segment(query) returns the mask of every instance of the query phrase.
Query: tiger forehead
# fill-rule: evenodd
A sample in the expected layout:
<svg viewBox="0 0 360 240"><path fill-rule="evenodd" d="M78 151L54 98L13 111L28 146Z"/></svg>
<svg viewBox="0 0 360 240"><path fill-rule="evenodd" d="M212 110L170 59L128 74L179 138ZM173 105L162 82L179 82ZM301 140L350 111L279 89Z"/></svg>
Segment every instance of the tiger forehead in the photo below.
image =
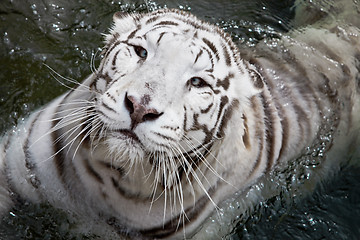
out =
<svg viewBox="0 0 360 240"><path fill-rule="evenodd" d="M145 35L149 32L158 30L163 31L167 31L175 33L187 35L188 34L192 36L198 32L206 34L206 35L210 33L214 38L214 35L218 35L218 37L222 38L227 42L229 38L229 35L219 28L215 26L209 24L186 12L173 10L163 10L143 15L137 19L138 23L137 28L138 33Z"/></svg>

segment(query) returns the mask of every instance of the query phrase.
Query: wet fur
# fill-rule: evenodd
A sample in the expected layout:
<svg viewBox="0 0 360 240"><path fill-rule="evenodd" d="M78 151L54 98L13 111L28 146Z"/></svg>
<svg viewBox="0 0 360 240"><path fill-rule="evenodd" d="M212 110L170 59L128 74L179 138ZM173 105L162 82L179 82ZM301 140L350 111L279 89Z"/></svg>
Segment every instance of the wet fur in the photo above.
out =
<svg viewBox="0 0 360 240"><path fill-rule="evenodd" d="M31 116L19 130L4 137L0 150L0 211L5 211L19 198L34 202L46 201L55 206L95 219L120 235L136 238L180 238L193 235L201 224L223 200L237 192L246 191L262 177L277 168L286 168L288 161L300 157L306 147L318 139L320 129L329 119L333 122L331 128L337 134L336 146L347 146L351 140L348 133L359 128L359 83L360 55L359 30L354 26L332 26L327 29L307 28L275 40L273 44L261 43L254 49L237 49L227 34L215 27L200 21L190 14L176 10L162 10L146 15L114 14L114 27L106 38L103 60L98 69L82 83ZM148 24L169 28L173 38L156 35L157 40L147 40L154 44L165 40L168 50L158 53L162 58L155 58L153 65L146 65L149 60L136 57L131 40ZM194 86L192 71L199 75L210 66L212 71L207 71L206 84ZM137 107L145 109L150 120L132 115ZM189 61L197 66L196 70L186 68L180 63ZM186 48L178 50L177 45L184 47L195 46L191 53ZM171 28L184 21L184 28ZM180 45L192 38L189 45ZM170 58L173 64L167 64ZM327 150L332 151L332 144Z"/></svg>

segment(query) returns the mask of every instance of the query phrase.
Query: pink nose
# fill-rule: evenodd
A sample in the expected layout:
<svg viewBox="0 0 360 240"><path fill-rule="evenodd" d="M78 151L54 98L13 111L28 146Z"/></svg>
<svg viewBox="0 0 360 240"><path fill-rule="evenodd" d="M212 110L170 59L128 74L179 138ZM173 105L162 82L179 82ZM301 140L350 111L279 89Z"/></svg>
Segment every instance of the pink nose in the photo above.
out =
<svg viewBox="0 0 360 240"><path fill-rule="evenodd" d="M160 117L163 113L159 113L156 109L151 108L151 109L147 108L146 106L150 99L151 98L147 95L142 97L139 103L135 98L136 97L130 96L126 94L124 99L126 108L128 109L132 123L131 125L131 129L133 129L140 123L147 121L151 121L156 119Z"/></svg>

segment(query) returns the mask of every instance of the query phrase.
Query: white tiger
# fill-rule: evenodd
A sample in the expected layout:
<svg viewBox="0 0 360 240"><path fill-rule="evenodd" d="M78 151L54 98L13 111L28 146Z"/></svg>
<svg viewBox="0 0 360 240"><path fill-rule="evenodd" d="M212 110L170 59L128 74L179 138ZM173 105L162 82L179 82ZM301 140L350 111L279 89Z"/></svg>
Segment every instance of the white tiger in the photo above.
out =
<svg viewBox="0 0 360 240"><path fill-rule="evenodd" d="M203 222L221 202L236 192L245 191L276 166L286 167L286 162L299 156L318 136L320 126L329 119L333 120L333 130L345 133L359 127L359 95L360 45L357 27L349 27L346 32L339 28L324 30L308 29L295 36L298 40L286 37L272 47L260 43L255 51L239 50L228 35L217 27L201 21L184 11L164 9L144 14L114 14L114 27L107 36L102 60L98 69L74 89L59 97L39 111L32 114L25 124L3 138L0 151L0 209L3 213L14 204L24 201L46 202L107 226L121 238L148 239L191 237Z"/></svg>

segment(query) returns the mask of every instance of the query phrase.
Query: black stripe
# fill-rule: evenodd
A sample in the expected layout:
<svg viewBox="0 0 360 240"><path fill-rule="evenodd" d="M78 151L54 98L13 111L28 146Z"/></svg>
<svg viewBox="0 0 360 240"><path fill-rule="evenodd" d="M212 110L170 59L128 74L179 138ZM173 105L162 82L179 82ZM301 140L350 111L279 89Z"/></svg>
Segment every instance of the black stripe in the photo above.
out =
<svg viewBox="0 0 360 240"><path fill-rule="evenodd" d="M155 16L153 17L152 17L146 21L145 25L146 23L146 25L153 22L157 20L160 16Z"/></svg>
<svg viewBox="0 0 360 240"><path fill-rule="evenodd" d="M121 41L118 41L114 42L112 46L110 44L108 48L107 46L108 49L105 54L103 58L104 59L106 59L111 52L120 44L124 42Z"/></svg>
<svg viewBox="0 0 360 240"><path fill-rule="evenodd" d="M257 103L257 98L258 97L254 96L250 99L251 104L251 108L253 109L256 116L255 117L256 122L254 123L256 124L255 129L255 134L254 138L259 139L260 143L259 144L259 152L251 171L250 170L248 179L249 178L255 173L257 172L261 162L263 156L264 144L264 138L265 138L263 129L265 128L264 123L259 113L264 109L260 108L260 104Z"/></svg>
<svg viewBox="0 0 360 240"><path fill-rule="evenodd" d="M158 132L151 131L151 133L152 133L168 141L177 142L177 140L171 137L165 135Z"/></svg>
<svg viewBox="0 0 360 240"><path fill-rule="evenodd" d="M303 97L303 101L307 103L307 104L310 109L315 102L317 109L321 109L321 105L319 101L318 94L318 92L314 90L313 82L311 80L308 75L307 71L302 63L298 61L295 54L289 51L282 51L282 57L284 58L284 62L287 63L295 63L290 65L295 69L294 71L295 75L290 76L294 80L292 81L297 83L297 88L296 88L302 96ZM283 70L289 72L288 68Z"/></svg>
<svg viewBox="0 0 360 240"><path fill-rule="evenodd" d="M258 89L262 89L264 85L264 84L261 77L256 71L249 69L249 74L253 83L253 86Z"/></svg>
<svg viewBox="0 0 360 240"><path fill-rule="evenodd" d="M162 32L159 37L156 43L157 43L157 46L159 44L162 38L166 33L167 32Z"/></svg>
<svg viewBox="0 0 360 240"><path fill-rule="evenodd" d="M227 66L231 66L231 58L226 46L224 43L221 44L222 46L225 58L225 62Z"/></svg>
<svg viewBox="0 0 360 240"><path fill-rule="evenodd" d="M256 134L256 137L258 137L260 141L259 146L259 150L258 155L255 161L251 171L249 173L249 177L246 178L250 178L253 174L257 172L260 166L261 161L263 157L264 145L264 135L261 134L264 133L259 130ZM262 127L264 127L263 125Z"/></svg>
<svg viewBox="0 0 360 240"><path fill-rule="evenodd" d="M279 153L279 159L283 156L285 149L288 149L289 135L290 128L288 120L288 118L283 116L281 117L282 135L282 142L281 147Z"/></svg>
<svg viewBox="0 0 360 240"><path fill-rule="evenodd" d="M208 27L208 29L204 27L205 25L198 24L198 22L191 21L190 19L186 19L186 20L180 18L176 18L186 24L191 26L197 30L201 30L209 32L211 32L211 31Z"/></svg>
<svg viewBox="0 0 360 240"><path fill-rule="evenodd" d="M219 129L217 133L217 137L220 138L222 138L224 134L224 131L228 121L230 118L232 114L232 109L230 106L225 113L224 111L225 106L228 102L229 104L229 98L226 96L222 96L220 102L220 104L217 118L214 129L217 128ZM222 115L222 119L221 117ZM228 114L225 114L226 113Z"/></svg>
<svg viewBox="0 0 360 240"><path fill-rule="evenodd" d="M61 135L59 130L56 130L51 133L53 145L54 159L55 166L58 174L60 178L61 178L63 183L66 183L66 180L64 172L65 172L65 158L63 150L61 150L63 146L61 143L61 141L57 139L61 136ZM53 127L54 129L59 122L59 121L54 121L53 123Z"/></svg>
<svg viewBox="0 0 360 240"><path fill-rule="evenodd" d="M279 92L274 90L273 82L268 80L265 78L264 80L269 91L272 94L274 94L273 98L272 98L279 117L282 131L282 141L279 153L279 157L280 159L288 145L289 137L289 131L290 131L287 117L285 117L284 110L281 104L278 103L277 99L282 97L280 95L279 97ZM263 80L261 79L260 79L261 83L261 88L263 88ZM249 70L252 71L260 78L258 74L258 73L253 70Z"/></svg>
<svg viewBox="0 0 360 240"><path fill-rule="evenodd" d="M107 83L110 83L113 79L109 76L108 72L103 73L105 74L98 75L98 78L104 79Z"/></svg>
<svg viewBox="0 0 360 240"><path fill-rule="evenodd" d="M4 149L2 150L4 150L4 154L5 158L3 159L6 159L6 155L7 151L11 144L10 145L11 141L12 136L13 138L13 134L11 131L9 136L8 134L6 141L4 145Z"/></svg>
<svg viewBox="0 0 360 240"><path fill-rule="evenodd" d="M72 185L77 182L80 183L81 181L78 175L75 167L71 161L67 161L67 150L62 148L67 144L63 142L64 136L62 138L62 129L58 129L51 132L53 152L54 154L53 159L57 173L61 180L63 184L66 188L72 188ZM57 113L62 111L60 109L67 100L67 98L71 95L71 91L66 94L66 95L60 103L54 113L53 118L54 119L58 118ZM58 124L61 120L54 120L53 122L52 129L56 129ZM70 133L69 137L70 136L74 133Z"/></svg>
<svg viewBox="0 0 360 240"><path fill-rule="evenodd" d="M117 17L116 18L121 20L121 19L131 16L129 13L125 12L117 11L119 12L115 12L113 16L113 17Z"/></svg>
<svg viewBox="0 0 360 240"><path fill-rule="evenodd" d="M36 166L33 160L34 159L31 153L30 148L30 143L29 139L31 136L32 135L35 124L41 114L41 110L36 116L33 121L32 121L28 130L28 134L24 142L23 149L25 157L25 166L29 171L30 173L34 173ZM30 182L34 188L38 189L41 184L40 180L37 178L35 174L31 174L34 175L30 178Z"/></svg>
<svg viewBox="0 0 360 240"><path fill-rule="evenodd" d="M2 180L4 179L1 179L1 175L3 176L5 181L6 181L6 186L5 190L7 190L9 196L13 204L14 203L16 205L20 206L20 207L24 205L25 202L23 198L19 195L15 189L14 185L12 183L11 173L9 170L7 160L9 160L6 155L8 149L11 145L11 140L13 136L13 133L9 133L11 134L7 136L6 142L4 145L4 152L5 156L3 160L4 167L1 169L0 170L2 172L0 176L0 180Z"/></svg>
<svg viewBox="0 0 360 240"><path fill-rule="evenodd" d="M228 108L224 111L223 116L220 123L219 129L217 135L218 137L222 138L222 135L223 137L225 133L224 132L226 128L228 123L231 118L234 111L236 109L239 107L239 102L236 98L235 100L233 100Z"/></svg>
<svg viewBox="0 0 360 240"><path fill-rule="evenodd" d="M177 127L168 126L164 125L165 126L160 126L160 128L169 129L173 130L174 131L178 130L179 129L178 125Z"/></svg>
<svg viewBox="0 0 360 240"><path fill-rule="evenodd" d="M201 109L201 113L204 114L208 113L209 111L213 106L213 102L210 104L209 104L207 108L203 109Z"/></svg>
<svg viewBox="0 0 360 240"><path fill-rule="evenodd" d="M338 99L338 94L337 89L332 89L329 83L330 83L330 81L328 77L324 74L323 73L319 73L321 79L323 79L323 83L318 85L318 90L326 96L328 97L331 103L337 103Z"/></svg>
<svg viewBox="0 0 360 240"><path fill-rule="evenodd" d="M249 150L251 147L249 132L247 121L247 117L243 114L242 116L244 127L244 133L242 137L245 148Z"/></svg>
<svg viewBox="0 0 360 240"><path fill-rule="evenodd" d="M61 135L59 128L58 130L51 131L52 145L53 149L52 150L54 154L54 157L53 157L55 165L57 172L61 179L64 184L66 183L65 174L64 175L65 163L65 157L63 151L59 151L62 149L62 145L60 140L59 139ZM56 119L58 117L57 113L62 111L60 109L62 105L63 106L66 101L66 99L70 96L70 92L68 92L57 107L53 115L52 119ZM52 121L52 128L50 129L56 129L58 124L60 121L60 119Z"/></svg>
<svg viewBox="0 0 360 240"><path fill-rule="evenodd" d="M85 166L85 168L88 174L92 177L98 182L102 184L104 184L104 182L101 176L91 165L88 159L84 157L83 162Z"/></svg>
<svg viewBox="0 0 360 240"><path fill-rule="evenodd" d="M114 55L113 59L112 60L112 65L115 66L116 64L117 57L119 53L121 50L120 48Z"/></svg>
<svg viewBox="0 0 360 240"><path fill-rule="evenodd" d="M260 96L260 97L264 110L265 117L264 121L265 125L265 129L267 145L267 167L266 171L269 172L271 169L275 161L274 157L275 155L275 140L274 131L277 129L274 129L274 118L272 112L273 111L270 107L268 100L264 94L263 92Z"/></svg>
<svg viewBox="0 0 360 240"><path fill-rule="evenodd" d="M296 88L290 87L288 85L283 89L278 89L279 93L283 92L283 96L292 96L291 102L297 102L299 98L294 98L293 89L298 91L302 97L304 102L311 108L312 104L315 103L318 109L320 109L320 105L317 92L313 88L313 84L309 78L307 71L301 63L297 59L295 55L289 51L282 51L281 59L276 55L272 52L266 52L266 59L272 66L271 68L276 70L285 74L286 75L281 77L291 78L293 80L291 82L297 84ZM259 65L261 65L257 59L251 58L249 61L254 64L265 79L270 79L266 70L262 69ZM288 84L289 82L284 79L284 83ZM291 72L289 69L290 67L294 68ZM295 64L288 64L293 63Z"/></svg>
<svg viewBox="0 0 360 240"><path fill-rule="evenodd" d="M102 111L98 109L96 109L96 113L100 115L105 118L106 118L111 121L116 121L116 119L111 118L106 114Z"/></svg>
<svg viewBox="0 0 360 240"><path fill-rule="evenodd" d="M187 131L186 127L187 121L187 109L184 105L183 109L184 107L184 118L183 127L184 131Z"/></svg>
<svg viewBox="0 0 360 240"><path fill-rule="evenodd" d="M217 81L216 86L218 87L222 86L220 87L223 87L224 90L228 90L230 83L230 79L234 78L234 74L232 73L228 73L228 74L223 80L217 79Z"/></svg>
<svg viewBox="0 0 360 240"><path fill-rule="evenodd" d="M114 41L117 41L120 36L119 33L115 32L117 33L112 34L112 38L107 42L107 46L110 46L116 42ZM103 48L106 49L106 46Z"/></svg>
<svg viewBox="0 0 360 240"><path fill-rule="evenodd" d="M108 92L106 92L107 97L113 101L115 103L117 103L117 101L113 95L112 95Z"/></svg>
<svg viewBox="0 0 360 240"><path fill-rule="evenodd" d="M218 62L220 59L219 54L217 49L214 44L207 39L206 38L202 38L203 42L208 46L215 55Z"/></svg>
<svg viewBox="0 0 360 240"><path fill-rule="evenodd" d="M106 103L102 102L101 105L106 109L112 112L117 113L117 111L116 110L112 108L108 105ZM102 113L104 114L103 111Z"/></svg>
<svg viewBox="0 0 360 240"><path fill-rule="evenodd" d="M158 23L153 26L169 25L178 26L179 24L175 22L169 21L162 21Z"/></svg>
<svg viewBox="0 0 360 240"><path fill-rule="evenodd" d="M195 59L194 64L198 61L199 57L203 54L203 50L201 48Z"/></svg>
<svg viewBox="0 0 360 240"><path fill-rule="evenodd" d="M285 87L279 89L274 87L271 78L265 70L260 67L258 61L254 59L249 60L256 66L259 72L261 72L263 79L266 84L270 89L271 93L276 95L277 98L288 98L287 103L293 108L292 112L297 116L297 123L300 129L301 134L298 136L299 138L298 142L302 142L305 140L304 136L309 136L311 133L311 125L310 121L302 107L297 103L302 101L306 103L309 108L312 108L312 104L316 104L318 110L320 104L317 99L317 95L314 91L311 84L310 80L308 79L306 70L299 64L294 64L295 70L294 69L295 75L290 76L293 80L293 82L298 83L297 88L292 88L287 85L285 79L284 80ZM289 53L288 52L286 56L284 53L284 61L292 62L296 61L294 56ZM267 57L271 63L275 63L280 60L271 54L270 53ZM283 140L282 146L288 145L287 144L287 139L288 141L287 133L282 135L287 137ZM276 107L280 113L283 112L279 104L275 100ZM301 99L294 96L294 95L296 90L301 97ZM280 66L272 64L272 69L278 69ZM279 72L288 72L288 69L280 69ZM287 122L282 121L283 128ZM283 147L282 147L281 154L284 152ZM283 133L287 130L283 129ZM284 68L281 65L280 68Z"/></svg>
<svg viewBox="0 0 360 240"><path fill-rule="evenodd" d="M202 48L202 50L206 51L208 53L209 59L211 63L211 67L210 69L206 69L205 71L211 73L214 71L214 61L211 54L209 50L205 48Z"/></svg>
<svg viewBox="0 0 360 240"><path fill-rule="evenodd" d="M128 40L134 37L138 30L139 31L141 28L142 27L138 25L137 28L138 29L136 29L132 32L131 32L127 38L127 40Z"/></svg>
<svg viewBox="0 0 360 240"><path fill-rule="evenodd" d="M139 232L143 235L147 237L156 238L163 238L168 237L174 234L183 228L188 224L194 221L199 217L202 212L202 210L206 207L210 200L209 200L208 196L205 195L196 201L196 203L185 210L185 216L184 224L178 224L180 219L181 219L181 215L177 215L177 216L169 220L161 226L152 228L150 229L139 230ZM213 187L208 190L209 197L213 197L212 196L215 192L215 188Z"/></svg>
<svg viewBox="0 0 360 240"><path fill-rule="evenodd" d="M100 164L104 167L110 170L111 171L115 171L119 176L120 177L124 177L126 172L123 168L116 166L115 166L112 164L107 162L99 161Z"/></svg>
<svg viewBox="0 0 360 240"><path fill-rule="evenodd" d="M131 193L127 191L127 190L120 186L119 182L113 177L111 177L111 181L113 186L120 195L127 199L131 199L133 201L140 202L140 201L142 202L151 200L151 196L145 197L139 195L141 194L137 193Z"/></svg>
<svg viewBox="0 0 360 240"><path fill-rule="evenodd" d="M205 135L205 140L204 138L203 144L206 144L210 142L213 138L213 132L215 128L215 127L211 130L208 129L206 125L204 125L200 124L198 120L200 114L196 113L194 114L193 115L194 123L190 130L202 130Z"/></svg>

